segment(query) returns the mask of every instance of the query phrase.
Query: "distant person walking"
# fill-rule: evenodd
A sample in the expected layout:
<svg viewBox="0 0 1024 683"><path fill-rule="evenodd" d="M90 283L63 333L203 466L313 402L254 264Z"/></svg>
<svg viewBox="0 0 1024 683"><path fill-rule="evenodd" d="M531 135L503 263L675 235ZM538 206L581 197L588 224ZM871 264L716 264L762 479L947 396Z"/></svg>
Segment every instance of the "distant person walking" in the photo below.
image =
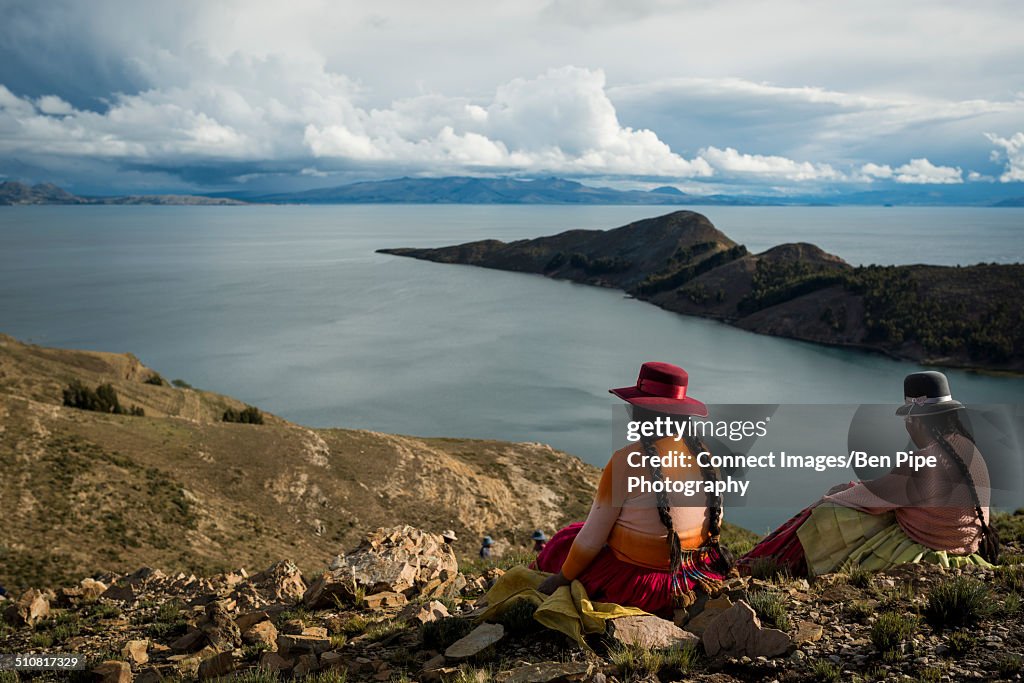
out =
<svg viewBox="0 0 1024 683"><path fill-rule="evenodd" d="M481 547L479 551L479 555L481 559L490 559L492 556L492 550L494 543L491 537L489 535L482 538Z"/></svg>
<svg viewBox="0 0 1024 683"><path fill-rule="evenodd" d="M538 553L543 550L549 540L543 531L538 529L533 532L531 539L534 543L533 547L533 551Z"/></svg>

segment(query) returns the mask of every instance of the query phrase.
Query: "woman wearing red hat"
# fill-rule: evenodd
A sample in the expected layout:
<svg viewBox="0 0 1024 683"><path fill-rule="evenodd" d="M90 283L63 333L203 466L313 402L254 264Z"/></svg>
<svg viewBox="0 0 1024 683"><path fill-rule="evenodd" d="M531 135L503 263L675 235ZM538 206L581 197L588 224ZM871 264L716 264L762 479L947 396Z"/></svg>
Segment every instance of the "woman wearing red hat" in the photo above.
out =
<svg viewBox="0 0 1024 683"><path fill-rule="evenodd" d="M643 490L629 491L629 477L641 476L653 481L718 478L713 470L678 465L681 459L669 457L683 449L691 456L708 450L699 439L685 436L679 442L673 437L642 437L639 443L616 451L604 469L590 513L584 523L575 523L557 532L537 557L536 568L553 574L538 589L548 594L574 580L580 580L592 600L635 606L652 613L670 616L674 607L685 607L695 602L697 588L708 591L721 582L731 567L731 559L719 543L722 518L722 497L710 493L698 506L671 493ZM684 369L669 363L643 363L636 385L609 391L629 403L633 421L654 422L660 418L681 422L692 416L707 416L706 405L686 395L689 377ZM660 465L659 461L676 463L671 467Z"/></svg>

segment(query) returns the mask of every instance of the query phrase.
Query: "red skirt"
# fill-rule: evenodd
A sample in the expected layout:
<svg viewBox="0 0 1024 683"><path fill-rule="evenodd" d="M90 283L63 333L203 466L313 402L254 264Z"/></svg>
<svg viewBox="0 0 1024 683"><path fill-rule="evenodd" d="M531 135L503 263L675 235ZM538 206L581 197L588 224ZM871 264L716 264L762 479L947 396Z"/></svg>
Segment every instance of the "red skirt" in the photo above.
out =
<svg viewBox="0 0 1024 683"><path fill-rule="evenodd" d="M741 574L750 574L752 566L760 559L772 559L779 568L784 568L794 577L807 577L808 571L804 550L796 532L810 515L814 506L810 506L797 514L762 540L744 556L736 562Z"/></svg>
<svg viewBox="0 0 1024 683"><path fill-rule="evenodd" d="M669 571L652 569L632 564L617 558L609 547L605 546L576 579L583 584L591 600L637 607L651 613L670 617L673 611L672 592L672 575ZM535 561L534 566L541 571L555 573L560 571L574 540L583 526L581 522L570 525L555 533ZM713 548L701 554L701 559L689 563L678 571L679 587L691 591L696 584L692 577L696 575L709 580L721 580L725 577L710 568L719 558L718 552Z"/></svg>

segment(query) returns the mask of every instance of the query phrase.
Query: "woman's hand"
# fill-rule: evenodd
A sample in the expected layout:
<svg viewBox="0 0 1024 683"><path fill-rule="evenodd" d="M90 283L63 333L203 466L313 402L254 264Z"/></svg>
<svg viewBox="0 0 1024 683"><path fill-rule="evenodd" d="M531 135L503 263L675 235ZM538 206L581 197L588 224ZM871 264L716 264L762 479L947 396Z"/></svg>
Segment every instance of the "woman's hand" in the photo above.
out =
<svg viewBox="0 0 1024 683"><path fill-rule="evenodd" d="M567 579L560 572L547 578L538 586L537 590L543 594L550 595L561 586L569 585L571 581Z"/></svg>

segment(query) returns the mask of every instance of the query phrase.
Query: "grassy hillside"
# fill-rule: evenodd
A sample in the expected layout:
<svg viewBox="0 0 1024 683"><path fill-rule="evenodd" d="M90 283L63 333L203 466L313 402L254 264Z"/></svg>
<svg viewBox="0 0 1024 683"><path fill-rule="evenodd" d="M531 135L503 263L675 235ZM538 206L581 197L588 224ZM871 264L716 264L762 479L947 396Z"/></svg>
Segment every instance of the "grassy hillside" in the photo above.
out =
<svg viewBox="0 0 1024 683"><path fill-rule="evenodd" d="M42 348L0 334L0 486L5 532L0 540L0 584L12 588L76 581L99 570L130 571L144 565L208 574L242 566L259 567L288 556L306 570L319 569L336 554L376 527L405 523L431 530L456 529L461 554L473 556L479 536L490 534L506 548L523 543L535 527L551 531L568 522L583 519L590 507L598 470L544 444L412 437L344 429L310 429L265 413L263 425L224 423L222 417L227 409L244 410L244 403L212 392L171 386L132 355ZM90 388L110 382L124 407L142 407L143 417L80 410L62 405L62 390L76 378Z"/></svg>

